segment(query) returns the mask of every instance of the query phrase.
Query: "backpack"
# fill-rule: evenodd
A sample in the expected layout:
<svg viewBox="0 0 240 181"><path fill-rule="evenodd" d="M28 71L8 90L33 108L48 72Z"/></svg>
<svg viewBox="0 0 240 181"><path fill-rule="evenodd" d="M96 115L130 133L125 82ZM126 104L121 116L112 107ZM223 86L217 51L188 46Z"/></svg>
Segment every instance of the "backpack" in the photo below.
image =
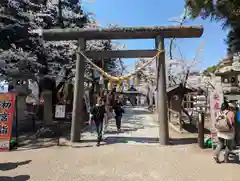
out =
<svg viewBox="0 0 240 181"><path fill-rule="evenodd" d="M229 111L224 111L222 112L217 116L215 126L216 129L221 132L229 132L231 128L230 127L229 121L227 116L228 112Z"/></svg>

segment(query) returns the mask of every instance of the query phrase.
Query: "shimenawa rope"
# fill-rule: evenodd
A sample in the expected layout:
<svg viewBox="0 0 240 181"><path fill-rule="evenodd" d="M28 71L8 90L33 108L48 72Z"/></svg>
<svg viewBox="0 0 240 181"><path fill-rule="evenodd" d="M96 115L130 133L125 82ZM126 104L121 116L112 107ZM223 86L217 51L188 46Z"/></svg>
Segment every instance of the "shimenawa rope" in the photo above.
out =
<svg viewBox="0 0 240 181"><path fill-rule="evenodd" d="M112 76L106 72L101 68L99 67L94 63L81 51L78 52L86 59L86 61L90 64L97 70L105 77L106 77L112 81L117 81L117 82L128 79L143 69L155 60L156 57L160 55L158 54L165 52L162 50L158 50L157 54L147 62L142 65L142 66L138 68L134 71L124 76Z"/></svg>

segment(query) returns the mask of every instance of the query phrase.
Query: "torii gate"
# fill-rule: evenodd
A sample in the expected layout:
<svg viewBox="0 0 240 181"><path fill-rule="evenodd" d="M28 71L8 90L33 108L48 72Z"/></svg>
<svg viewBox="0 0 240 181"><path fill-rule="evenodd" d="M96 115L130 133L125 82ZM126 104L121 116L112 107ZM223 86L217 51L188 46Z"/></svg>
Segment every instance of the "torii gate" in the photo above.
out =
<svg viewBox="0 0 240 181"><path fill-rule="evenodd" d="M43 30L41 33L45 41L57 41L78 40L78 52L83 51L86 56L93 59L108 58L141 58L154 57L158 51L157 49L164 50L164 38L194 38L201 37L203 33L203 26L167 26L169 27L161 26L154 26L152 27L125 27L92 29L55 29ZM167 110L166 89L165 59L165 53L161 53L157 58L157 72L158 70L157 79L157 107L159 127L159 142L161 145L165 145L169 144L169 134ZM77 52L76 68L74 92L74 96L72 116L71 137L71 142L76 142L80 141L81 123L83 121L82 112L82 99L84 91L84 72L85 64L84 57ZM156 50L128 50L106 51L85 51L86 41L91 40L103 40L107 39L155 39Z"/></svg>

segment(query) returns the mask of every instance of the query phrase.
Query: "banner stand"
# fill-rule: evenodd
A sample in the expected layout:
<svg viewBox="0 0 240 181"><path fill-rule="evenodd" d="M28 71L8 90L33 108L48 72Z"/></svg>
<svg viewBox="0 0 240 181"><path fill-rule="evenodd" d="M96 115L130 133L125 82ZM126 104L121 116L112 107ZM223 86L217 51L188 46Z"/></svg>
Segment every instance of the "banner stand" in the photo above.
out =
<svg viewBox="0 0 240 181"><path fill-rule="evenodd" d="M8 151L10 150L12 135L13 128L13 124L15 112L15 101L16 97L15 93L1 93L0 96L0 151Z"/></svg>

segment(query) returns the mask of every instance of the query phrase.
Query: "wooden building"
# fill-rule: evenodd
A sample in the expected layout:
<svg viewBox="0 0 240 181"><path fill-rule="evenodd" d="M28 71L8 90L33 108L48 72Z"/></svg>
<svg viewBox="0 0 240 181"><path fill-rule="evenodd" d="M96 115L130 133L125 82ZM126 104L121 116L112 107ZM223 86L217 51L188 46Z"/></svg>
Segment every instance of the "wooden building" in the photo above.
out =
<svg viewBox="0 0 240 181"><path fill-rule="evenodd" d="M169 125L173 128L181 132L182 130L183 123L182 118L182 104L184 107L184 99L187 98L193 98L190 96L185 96L185 95L193 92L194 91L185 87L181 84L180 84L178 85L177 85L167 88L167 99L168 113L168 117Z"/></svg>
<svg viewBox="0 0 240 181"><path fill-rule="evenodd" d="M182 100L185 98L186 99L185 95L189 93L191 93L194 91L192 90L187 88L180 84L178 85L177 85L167 88L168 107L170 109L177 112L181 112Z"/></svg>

